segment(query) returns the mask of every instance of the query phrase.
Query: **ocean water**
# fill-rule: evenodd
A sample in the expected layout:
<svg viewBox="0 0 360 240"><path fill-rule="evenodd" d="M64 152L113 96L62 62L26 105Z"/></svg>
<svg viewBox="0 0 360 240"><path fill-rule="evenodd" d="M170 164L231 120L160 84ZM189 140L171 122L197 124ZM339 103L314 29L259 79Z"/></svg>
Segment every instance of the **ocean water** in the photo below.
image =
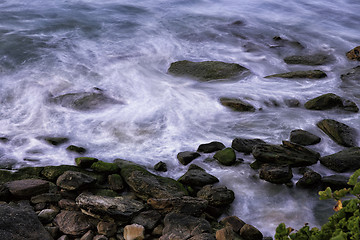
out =
<svg viewBox="0 0 360 240"><path fill-rule="evenodd" d="M164 176L178 178L188 170L177 161L176 154L181 151L195 151L200 144L219 140L229 147L235 137L260 138L271 144L280 144L282 140L288 140L291 130L301 128L322 137L321 143L311 147L323 156L343 150L316 127L315 123L324 118L331 118L342 122L356 129L360 127L359 114L335 110L323 111L307 111L301 104L314 97L331 92L360 104L359 85L347 86L339 76L359 64L346 58L345 53L359 44L360 2L347 0L290 0L285 2L277 0L195 0L141 1L117 0L93 1L67 0L51 1L35 0L24 3L18 0L0 0L0 134L9 140L0 144L0 162L3 168L15 169L19 167L72 164L77 155L66 151L64 146L52 147L42 140L41 136L64 136L71 140L67 143L85 147L88 151L86 155L110 162L116 158L129 159L150 168L159 161L166 162L169 170ZM238 157L244 159L244 163L230 168L203 161L212 154L205 154L193 162L219 178L221 183L234 191L237 198L227 214L237 216L260 229L267 236L273 236L276 227L281 221L297 229L305 223L319 227L331 213L332 203L317 200L316 192L267 183L259 179L257 173L248 166L254 160L252 156L238 153ZM179 60L203 61L212 60L237 63L249 69L253 74L231 81L200 82L189 78L168 75L167 70L171 63ZM80 109L54 103L53 97L84 92L99 93L113 99L93 109ZM332 55L335 61L319 66L287 65L282 58L295 54L311 54L320 52ZM282 72L317 69L325 71L329 77L319 80L269 79L263 77ZM260 110L252 113L233 112L219 103L219 97L235 97L246 100ZM311 167L324 176L335 173L318 164ZM289 99L300 100L301 107L291 108L284 103ZM280 36L284 41L274 41L274 36ZM294 183L302 176L295 174Z"/></svg>

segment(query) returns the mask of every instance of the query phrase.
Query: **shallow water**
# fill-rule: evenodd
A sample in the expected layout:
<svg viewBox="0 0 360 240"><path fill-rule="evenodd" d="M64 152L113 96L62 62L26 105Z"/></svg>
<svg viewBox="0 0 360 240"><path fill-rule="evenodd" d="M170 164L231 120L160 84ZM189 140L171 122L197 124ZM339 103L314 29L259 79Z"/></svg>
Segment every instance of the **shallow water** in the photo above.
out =
<svg viewBox="0 0 360 240"><path fill-rule="evenodd" d="M51 147L38 136L65 136L71 138L69 143L85 147L90 155L109 162L116 158L123 158L143 164L150 168L160 160L166 162L170 171L164 176L179 177L188 169L177 162L176 154L181 151L195 151L200 144L216 140L230 146L234 137L259 138L276 145L287 139L292 130L302 128L322 137L321 144L310 147L325 156L343 149L332 141L314 125L323 118L332 118L359 129L359 114L333 110L320 112L286 107L285 100L295 98L303 104L309 99L324 93L332 92L352 100L358 104L360 95L356 87L341 87L340 75L358 64L347 60L344 53L359 45L358 27L360 3L348 0L324 1L292 0L285 3L275 0L261 0L241 1L229 0L209 1L125 1L49 1L35 0L25 4L15 0L1 0L0 8L0 133L10 141L0 145L2 167L13 167L73 164L75 155L66 151L64 147ZM297 229L307 222L312 226L321 225L331 213L331 203L319 202L315 193L271 184L258 179L257 173L248 166L254 159L250 156L238 155L245 162L235 167L225 167L203 161L209 154L193 161L220 179L221 183L235 191L236 201L228 212L257 227L267 236L273 235L277 225L282 221ZM232 81L215 81L206 83L166 74L171 62L184 59L195 61L214 60L239 63L252 71L251 75ZM102 108L89 111L81 111L50 103L49 97L72 93L101 91L121 104L105 104ZM317 67L289 65L283 62L283 57L294 54L310 54L319 52L332 53L335 62ZM327 78L318 80L265 79L266 75L296 70L320 69L327 73ZM218 99L225 96L243 98L260 110L253 113L235 113L219 104ZM334 173L318 165L312 167L324 176ZM275 35L289 41L281 43L272 39ZM301 176L295 174L294 183Z"/></svg>

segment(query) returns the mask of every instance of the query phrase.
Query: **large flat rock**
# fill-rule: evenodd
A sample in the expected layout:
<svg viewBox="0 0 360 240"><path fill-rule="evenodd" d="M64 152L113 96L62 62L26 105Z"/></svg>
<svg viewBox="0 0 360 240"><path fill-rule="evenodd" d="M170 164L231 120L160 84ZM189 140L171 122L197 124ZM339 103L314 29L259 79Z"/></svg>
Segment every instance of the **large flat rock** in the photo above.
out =
<svg viewBox="0 0 360 240"><path fill-rule="evenodd" d="M328 168L337 172L341 172L352 171L356 170L360 168L360 148L358 147L353 147L349 148L331 155L325 156L321 158L320 159L320 163L327 167Z"/></svg>

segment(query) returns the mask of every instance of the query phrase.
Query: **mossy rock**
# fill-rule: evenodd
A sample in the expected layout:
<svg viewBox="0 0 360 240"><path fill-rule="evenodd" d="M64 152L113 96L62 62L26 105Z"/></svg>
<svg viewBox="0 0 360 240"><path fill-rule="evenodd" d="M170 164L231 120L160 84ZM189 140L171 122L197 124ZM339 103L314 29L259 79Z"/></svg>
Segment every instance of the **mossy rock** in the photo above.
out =
<svg viewBox="0 0 360 240"><path fill-rule="evenodd" d="M266 76L265 78L275 78L273 77L282 78L286 78L291 79L295 78L306 79L318 79L327 77L326 73L320 70L311 70L307 71L298 71L283 73Z"/></svg>
<svg viewBox="0 0 360 240"><path fill-rule="evenodd" d="M120 169L117 164L113 163L109 163L101 161L96 161L98 162L94 162L91 166L91 170L92 169L97 172L104 173L114 173L119 172Z"/></svg>
<svg viewBox="0 0 360 240"><path fill-rule="evenodd" d="M312 66L321 65L329 63L331 63L334 59L332 56L324 54L314 54L312 55L296 55L285 57L284 60L287 64L296 64Z"/></svg>
<svg viewBox="0 0 360 240"><path fill-rule="evenodd" d="M321 110L330 109L336 107L341 107L342 105L342 101L341 97L340 97L335 94L331 93L327 93L312 99L308 101L304 104L305 108L312 110Z"/></svg>
<svg viewBox="0 0 360 240"><path fill-rule="evenodd" d="M232 63L228 63L217 61L192 62L190 61L184 60L182 61L178 61L171 64L168 72L174 75L179 76L186 76L198 79L202 81L205 81L221 79L227 79L232 78L237 76L243 72L248 71L248 69L238 64Z"/></svg>
<svg viewBox="0 0 360 240"><path fill-rule="evenodd" d="M86 152L87 150L85 148L73 145L71 145L67 147L66 150L68 151L75 152L81 154L87 153Z"/></svg>
<svg viewBox="0 0 360 240"><path fill-rule="evenodd" d="M101 174L96 173L88 171L85 170L79 167L70 165L61 165L59 166L47 166L42 170L41 175L45 177L46 179L50 181L55 182L60 175L67 171L75 171L83 173L95 178L99 184L105 182L105 177Z"/></svg>
<svg viewBox="0 0 360 240"><path fill-rule="evenodd" d="M75 161L76 165L82 168L90 168L92 164L98 161L98 159L97 158L89 157L78 157L74 159L76 160Z"/></svg>
<svg viewBox="0 0 360 240"><path fill-rule="evenodd" d="M56 146L63 144L69 141L70 140L66 137L55 137L46 136L42 137L39 138L41 138L45 140L45 141L51 145Z"/></svg>
<svg viewBox="0 0 360 240"><path fill-rule="evenodd" d="M15 174L24 175L35 176L40 178L41 176L42 178L41 172L43 171L44 167L23 167L25 168L21 168L16 172L15 173Z"/></svg>
<svg viewBox="0 0 360 240"><path fill-rule="evenodd" d="M215 152L214 158L216 159L223 165L229 166L234 164L236 160L236 156L235 151L231 148L226 148L222 150L221 150L216 153Z"/></svg>
<svg viewBox="0 0 360 240"><path fill-rule="evenodd" d="M222 97L224 98L220 98L220 102L222 105L232 109L232 110L242 112L253 112L255 111L255 107L250 104L239 99L233 98L228 98Z"/></svg>

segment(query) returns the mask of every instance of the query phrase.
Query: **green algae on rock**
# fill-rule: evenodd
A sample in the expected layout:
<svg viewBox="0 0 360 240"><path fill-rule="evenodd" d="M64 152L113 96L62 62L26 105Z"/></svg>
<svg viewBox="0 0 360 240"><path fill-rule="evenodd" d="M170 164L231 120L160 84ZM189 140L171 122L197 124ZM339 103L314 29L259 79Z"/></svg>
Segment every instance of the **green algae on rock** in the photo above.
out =
<svg viewBox="0 0 360 240"><path fill-rule="evenodd" d="M215 153L214 158L220 162L223 165L229 166L234 164L236 160L236 156L235 151L231 148L226 148L224 149L219 151Z"/></svg>

